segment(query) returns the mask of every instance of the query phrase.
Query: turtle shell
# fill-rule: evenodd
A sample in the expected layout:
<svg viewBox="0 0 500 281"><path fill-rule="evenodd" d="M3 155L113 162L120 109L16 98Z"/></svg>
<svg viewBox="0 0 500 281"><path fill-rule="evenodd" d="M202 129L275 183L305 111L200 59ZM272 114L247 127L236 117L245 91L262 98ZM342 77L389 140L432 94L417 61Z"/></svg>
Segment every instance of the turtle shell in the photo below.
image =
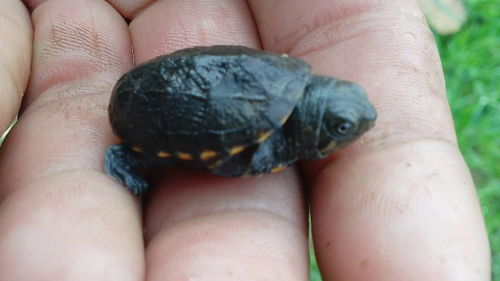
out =
<svg viewBox="0 0 500 281"><path fill-rule="evenodd" d="M222 155L234 155L250 145L263 141L270 136L275 129L281 127L302 97L311 76L308 64L297 59L239 46L212 46L186 49L153 59L136 67L124 75L118 82L113 91L109 108L109 115L113 129L125 144L145 152L168 157L173 155L185 160L192 160L202 158L218 158Z"/></svg>

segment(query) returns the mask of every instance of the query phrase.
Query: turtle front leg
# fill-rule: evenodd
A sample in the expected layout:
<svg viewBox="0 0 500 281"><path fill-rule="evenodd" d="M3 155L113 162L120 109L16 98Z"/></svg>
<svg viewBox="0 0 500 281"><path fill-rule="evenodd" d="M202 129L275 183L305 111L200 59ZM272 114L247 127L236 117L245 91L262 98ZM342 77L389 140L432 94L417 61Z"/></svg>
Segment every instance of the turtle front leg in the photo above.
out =
<svg viewBox="0 0 500 281"><path fill-rule="evenodd" d="M217 175L235 177L246 175L257 175L278 172L285 169L293 164L297 159L296 155L292 149L292 146L287 144L286 140L281 130L277 130L271 137L264 141L253 146L249 147L238 154L230 157L218 165L212 168L212 172Z"/></svg>
<svg viewBox="0 0 500 281"><path fill-rule="evenodd" d="M246 174L254 175L274 173L284 170L298 160L296 156L287 144L281 134L277 134L260 144L254 154L253 154L247 170Z"/></svg>
<svg viewBox="0 0 500 281"><path fill-rule="evenodd" d="M140 172L140 170L145 168L140 156L124 145L119 144L110 146L105 152L104 167L106 173L123 184L135 195L139 195L145 192L148 188L148 184L145 178Z"/></svg>

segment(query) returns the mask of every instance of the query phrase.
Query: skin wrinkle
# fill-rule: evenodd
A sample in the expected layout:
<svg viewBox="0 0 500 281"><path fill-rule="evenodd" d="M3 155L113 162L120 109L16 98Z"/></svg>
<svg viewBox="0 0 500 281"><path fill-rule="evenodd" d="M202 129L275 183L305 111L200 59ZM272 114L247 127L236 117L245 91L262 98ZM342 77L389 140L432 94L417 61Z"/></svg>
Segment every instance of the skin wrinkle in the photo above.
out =
<svg viewBox="0 0 500 281"><path fill-rule="evenodd" d="M375 28L373 28L373 24L367 24L374 19L376 21L382 18L371 18L365 20L366 26L370 29L361 31L355 34L351 34L352 30L345 32L349 34L348 39L344 38L339 42L331 44L331 47L324 46L325 48L334 50L336 54L341 52L340 48L344 46L349 46L347 43L356 39L367 36L384 37L390 36L391 40L401 41L401 44L391 44L388 51L385 49L375 56L371 56L364 64L374 68L381 68L390 64L392 66L390 69L396 68L401 70L401 72L397 74L410 74L414 76L416 72L425 72L427 67L423 68L422 66L427 66L429 61L420 60L422 52L421 49L416 47L414 42L410 42L402 36L396 36L399 31L394 34L387 33L387 29L391 27L380 24ZM316 60L316 57L320 55L318 51L314 49L307 49L306 53L302 53L306 59L312 60ZM398 57L403 56L417 61L407 60L397 60L393 57ZM307 42L314 41L309 36L300 41L308 44ZM422 81L419 83L430 83L425 79L421 79L411 78L415 81ZM435 64L436 68L434 69L440 69L440 65ZM433 49L432 55L436 55L436 50ZM354 25L360 25L360 22L355 22ZM338 32L333 31L332 33L338 34ZM421 45L426 45L426 43L422 43ZM442 87L440 93L443 93ZM380 42L380 44L384 44L384 42ZM428 53L425 57L429 57ZM441 82L440 86L444 86ZM433 93L439 91L431 91ZM376 34L377 31L381 34ZM324 52L325 49L320 49Z"/></svg>
<svg viewBox="0 0 500 281"><path fill-rule="evenodd" d="M69 82L78 77L86 77L83 74L91 75L100 71L108 71L114 73L121 70L126 64L124 59L109 42L118 42L115 33L108 33L104 42L101 33L111 28L107 25L103 26L103 31L96 31L95 24L97 14L94 12L86 15L81 19L77 17L70 17L70 15L78 13L79 4L67 11L68 15L56 14L50 16L52 22L46 22L42 20L41 24L50 25L49 32L45 29L41 32L35 34L41 44L35 46L34 67L44 67L44 65L51 64L50 72L39 73L35 68L33 75L35 76L32 80L37 81L36 85L30 85L28 92L28 102L32 99L30 92L41 92L60 82ZM33 13L33 17L36 22L40 11L48 10L42 7L47 5L50 6L52 2L48 1L37 7ZM84 23L82 19L90 20L90 24ZM88 1L86 6L91 5ZM74 71L75 67L78 71Z"/></svg>
<svg viewBox="0 0 500 281"><path fill-rule="evenodd" d="M241 211L202 218L195 218L189 223L181 223L175 228L164 229L165 234L158 235L159 239L149 246L153 250L148 252L148 257L151 261L151 268L156 270L148 271L148 275L153 280L178 280L186 276L194 276L201 271L204 277L215 277L220 276L218 280L223 277L233 280L250 280L251 276L261 276L258 280L273 280L277 279L290 280L307 280L307 270L303 265L307 256L299 256L290 248L285 248L283 244L293 243L295 247L306 248L307 236L297 236L297 232L289 231L280 235L278 240L277 233L273 230L288 228L287 222L269 217L267 213ZM242 271L234 264L234 260L246 260L248 266ZM187 259L198 266L199 271L193 271L183 262L179 262ZM251 247L235 247L238 239L244 239ZM197 248L204 252L213 252L207 263ZM220 243L226 244L225 250L213 251ZM232 271L235 276L227 276L220 272L227 269ZM257 229L261 230L253 235L253 239L248 239L248 235ZM299 269L293 273L286 270L287 267ZM270 239L261 235L271 235L277 239ZM255 272L255 267L265 274L261 275ZM225 221L224 225L219 225L218 221ZM172 253L165 257L160 253ZM181 268L177 271L168 268ZM158 265L160 259L162 264Z"/></svg>
<svg viewBox="0 0 500 281"><path fill-rule="evenodd" d="M305 214L297 206L305 207L305 203L298 196L280 195L285 188L300 192L300 187L297 183L298 178L290 170L281 174L270 175L265 182L260 178L250 178L246 180L227 178L219 178L210 174L202 173L190 180L187 171L175 169L170 173L178 175L182 180L177 179L156 183L155 186L162 186L169 185L168 189L163 188L154 192L163 200L149 200L146 216L153 218L146 222L146 229L150 229L146 236L153 236L161 228L168 228L177 223L188 220L192 217L205 216L203 215L246 210L260 210L274 214L292 222L294 218L299 218L298 223L307 226ZM206 202L217 202L212 206L206 206ZM202 196L194 196L191 194L201 194L208 193ZM237 189L232 186L243 186ZM286 184L280 183L286 180ZM245 200L238 199L243 197Z"/></svg>
<svg viewBox="0 0 500 281"><path fill-rule="evenodd" d="M207 210L207 212L201 213L194 213L188 214L175 220L169 218L167 223L163 222L160 228L153 228L148 231L145 236L146 245L147 244L156 237L160 235L162 231L166 231L177 228L179 224L189 223L194 220L203 220L228 214L244 213L253 214L260 214L274 220L278 220L304 230L307 228L307 222L305 218L301 221L298 221L273 210L267 210L268 206L245 207L237 206L239 207L226 208L215 211L211 210Z"/></svg>
<svg viewBox="0 0 500 281"><path fill-rule="evenodd" d="M243 210L235 210L232 212L226 212L215 215L217 213L197 216L193 217L192 220L197 221L205 221L216 220L221 217L226 216L226 217L239 216L255 216L262 217L264 220L256 220L254 224L262 224L267 229L271 229L278 224L292 224L294 228L295 226L304 227L304 225L298 224L285 217L279 215L275 213L271 213L265 210L241 209ZM194 243L203 242L212 238L220 239L220 233L227 238L234 235L231 233L237 233L241 231L241 228L237 227L228 227L215 225L206 230L202 230L187 239L180 239L180 246L188 247ZM162 231L167 231L176 232L174 227L168 227L161 230ZM183 221L175 223L177 224L186 226L190 224ZM244 223L236 221L237 224L242 227L249 227L244 225ZM303 234L302 239L306 240L307 236ZM226 228L222 230L222 232L220 228ZM272 244L268 245L272 247ZM178 227L182 228L183 226Z"/></svg>
<svg viewBox="0 0 500 281"><path fill-rule="evenodd" d="M349 8L342 7L334 9L319 9L311 13L313 14L301 14L308 11L311 9L297 9L297 7L293 7L293 10L288 11L285 9L281 9L282 3L284 1L268 1L273 2L275 6L268 9L275 11L282 11L283 14L293 14L298 13L300 18L309 19L311 22L306 21L291 31L278 37L274 37L273 40L265 40L270 42L266 48L272 46L271 50L275 50L281 53L293 54L300 57L308 51L296 51L297 45L300 41L308 41L303 39L309 35L323 29L332 23L340 25L344 19L353 17L353 15L357 14L361 15L376 10L380 11L385 10L391 11L392 9L386 7L386 5L376 4L371 1L362 5L349 5ZM322 47L315 44L309 44L308 47L318 50L322 48ZM310 5L306 2L303 2L302 5ZM250 0L250 4L254 3Z"/></svg>
<svg viewBox="0 0 500 281"><path fill-rule="evenodd" d="M115 52L103 43L100 34L94 28L87 26L83 23L71 23L72 20L61 17L56 21L61 21L52 27L49 35L48 36L49 45L41 50L41 57L37 63L43 64L50 63L49 59L54 57L69 50L76 52L81 52L83 56L88 55L90 56L92 64L96 65L96 68L103 68L112 67L121 68L121 59L116 56Z"/></svg>
<svg viewBox="0 0 500 281"><path fill-rule="evenodd" d="M393 138L385 144L382 136L380 139L370 138L362 142L374 143L373 144L367 145L362 144L355 147L348 147L326 159L317 161L313 164L315 172L311 169L305 168L309 174L307 177L310 181L315 182L321 181L321 177L333 170L337 169L335 163L345 161L351 161L360 155L365 155L391 149L413 143L427 142L442 143L448 146L455 148L456 153L460 153L457 142L446 138L441 138L438 136L433 137L423 137L411 139L402 138L400 139ZM381 133L384 135L388 136L388 134Z"/></svg>
<svg viewBox="0 0 500 281"><path fill-rule="evenodd" d="M255 47L257 40L257 34L250 24L237 24L244 19L250 18L250 14L246 9L246 4L242 1L233 1L223 4L219 1L214 4L210 1L200 1L190 0L181 5L174 1L157 1L143 10L140 17L135 17L130 26L131 33L134 34L137 26L144 28L136 36L132 36L132 41L137 49L141 49L141 46L152 46L152 51L145 56L140 52L136 52L136 59L141 62L163 54L170 53L176 50L197 45L233 44ZM231 19L221 18L216 18L212 21L217 23L217 28L207 27L200 26L199 19L218 12L217 7L222 6L227 10L232 10L231 17L235 19L234 23L228 24ZM146 15L150 15L152 10L163 9L164 13L163 17L155 21L156 26L145 27L152 23ZM244 34L247 36L236 36L233 34ZM168 27L163 29L159 27L168 25ZM240 37L244 41L237 41ZM149 34L153 31L157 32L154 34ZM176 24L168 24L173 21Z"/></svg>
<svg viewBox="0 0 500 281"><path fill-rule="evenodd" d="M289 34L291 43L290 43L285 51L287 53L300 57L306 57L308 53L313 53L318 51L322 51L338 44L379 31L383 32L387 32L387 27L377 26L370 24L377 18L384 18L381 14L373 15L372 11L368 10L363 13L347 16L347 15L339 19L328 21L321 25L317 25L306 32L301 33L302 35L295 33ZM392 15L395 13L391 10L387 8L387 14ZM350 28L348 33L345 28L355 26L355 29ZM309 43L312 41L316 42L313 44Z"/></svg>
<svg viewBox="0 0 500 281"><path fill-rule="evenodd" d="M384 128L367 136L363 145L369 146L375 149L382 149L390 146L413 141L420 139L431 139L443 141L455 146L457 145L455 136L453 134L453 129L449 128L445 131L443 127L433 126L428 126L436 121L430 115L422 113L413 114L412 116L405 116L406 111L402 110L396 110L387 116L385 120L380 120L378 125ZM395 103L390 103L386 105L382 104L379 107L380 109L389 108ZM452 122L443 122L446 127ZM398 102L399 105L407 103ZM400 118L397 122L394 118ZM404 117L397 117L402 115Z"/></svg>
<svg viewBox="0 0 500 281"><path fill-rule="evenodd" d="M74 80L70 83L61 83L52 87L52 88L46 90L43 95L35 99L30 103L24 105L26 109L22 112L43 111L52 104L57 103L71 104L71 102L76 100L82 96L87 96L91 99L99 100L99 109L107 111L109 101L107 95L109 95L109 89L113 86L116 79L110 79L104 82L104 78L100 81L95 81L89 82L92 80L85 78ZM83 116L88 116L88 114L84 114Z"/></svg>

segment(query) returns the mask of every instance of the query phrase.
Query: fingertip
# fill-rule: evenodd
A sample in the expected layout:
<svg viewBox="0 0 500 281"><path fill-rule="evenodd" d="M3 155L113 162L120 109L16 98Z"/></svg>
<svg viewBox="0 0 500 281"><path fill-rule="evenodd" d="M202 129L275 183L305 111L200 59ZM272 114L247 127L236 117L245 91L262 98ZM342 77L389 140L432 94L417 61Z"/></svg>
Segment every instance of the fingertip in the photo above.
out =
<svg viewBox="0 0 500 281"><path fill-rule="evenodd" d="M152 280L179 280L185 278L208 278L212 280L263 280L269 278L283 280L308 280L307 255L307 237L306 232L292 230L297 226L291 225L289 221L268 212L262 212L255 210L235 211L200 216L178 223L173 227L163 229L149 245L147 253L147 261L149 265L147 275Z"/></svg>
<svg viewBox="0 0 500 281"><path fill-rule="evenodd" d="M0 270L4 280L59 280L66 278L73 280L128 280L133 281L142 280L144 273L144 263L140 213L137 202L121 187L116 184L106 176L98 172L81 170L58 173L36 180L13 193L2 202L0 212Z"/></svg>
<svg viewBox="0 0 500 281"><path fill-rule="evenodd" d="M446 142L431 140L421 140L371 152L354 158L343 158L326 166L316 179L311 191L312 228L318 262L325 278L343 278L351 280L364 280L368 278L397 279L404 274L414 276L416 280L485 280L488 264L488 245L481 214L473 184L458 149ZM474 262L462 260L462 254L475 257Z"/></svg>
<svg viewBox="0 0 500 281"><path fill-rule="evenodd" d="M32 42L33 32L29 15L26 9L19 1L9 0L2 3L2 10L6 12L0 13L0 54L0 92L0 104L2 109L0 112L0 135L6 130L14 119L19 110L20 105L28 82L31 64Z"/></svg>

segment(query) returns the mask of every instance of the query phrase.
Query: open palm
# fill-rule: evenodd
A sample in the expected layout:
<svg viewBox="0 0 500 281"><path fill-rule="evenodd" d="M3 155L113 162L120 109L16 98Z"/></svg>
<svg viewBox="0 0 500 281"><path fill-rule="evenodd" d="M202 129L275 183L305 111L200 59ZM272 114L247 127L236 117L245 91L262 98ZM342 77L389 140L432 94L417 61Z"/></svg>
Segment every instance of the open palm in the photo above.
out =
<svg viewBox="0 0 500 281"><path fill-rule="evenodd" d="M24 0L32 15L19 0L2 0L0 8L0 79L2 86L0 124L4 129L22 105L18 123L5 142L0 155L0 280L280 280L308 280L308 210L310 205L313 237L318 261L324 280L489 280L488 244L474 187L457 145L446 97L440 63L433 39L415 1L337 0L187 0L183 1L77 0ZM366 88L379 113L376 127L356 144L325 160L305 163L281 173L251 178L222 178L187 169L176 168L154 178L152 193L141 202L102 172L104 149L118 140L113 137L107 116L109 95L116 80L136 63L186 47L216 44L244 45L299 57L310 63L315 73L356 81Z"/></svg>

